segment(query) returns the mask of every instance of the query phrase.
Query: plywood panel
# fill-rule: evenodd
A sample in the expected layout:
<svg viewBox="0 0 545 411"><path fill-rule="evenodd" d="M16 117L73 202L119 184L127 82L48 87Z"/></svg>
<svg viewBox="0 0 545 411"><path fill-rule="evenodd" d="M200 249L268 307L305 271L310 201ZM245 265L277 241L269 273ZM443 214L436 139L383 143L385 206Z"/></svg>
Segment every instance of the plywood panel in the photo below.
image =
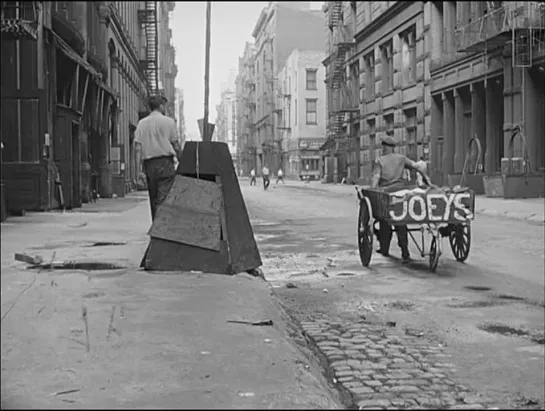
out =
<svg viewBox="0 0 545 411"><path fill-rule="evenodd" d="M220 247L220 238L221 232L220 217L219 213L213 214L186 209L176 204L162 204L158 210L152 226L148 233L152 237L214 250L219 251Z"/></svg>
<svg viewBox="0 0 545 411"><path fill-rule="evenodd" d="M222 201L221 189L216 183L188 177L176 175L173 185L163 204L159 207L154 221L148 233L152 237L212 250L219 251L221 232L220 213Z"/></svg>

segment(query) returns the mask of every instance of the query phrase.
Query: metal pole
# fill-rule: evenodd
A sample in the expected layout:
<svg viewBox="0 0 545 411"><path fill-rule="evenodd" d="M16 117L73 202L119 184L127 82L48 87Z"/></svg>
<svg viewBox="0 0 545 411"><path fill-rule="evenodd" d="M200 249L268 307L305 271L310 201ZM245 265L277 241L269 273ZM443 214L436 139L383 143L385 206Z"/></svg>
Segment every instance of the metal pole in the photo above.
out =
<svg viewBox="0 0 545 411"><path fill-rule="evenodd" d="M206 8L206 34L205 57L205 85L204 108L203 131L203 141L210 141L211 137L208 134L209 102L209 82L210 60L210 36L211 28L210 30L211 20L211 1L207 1Z"/></svg>

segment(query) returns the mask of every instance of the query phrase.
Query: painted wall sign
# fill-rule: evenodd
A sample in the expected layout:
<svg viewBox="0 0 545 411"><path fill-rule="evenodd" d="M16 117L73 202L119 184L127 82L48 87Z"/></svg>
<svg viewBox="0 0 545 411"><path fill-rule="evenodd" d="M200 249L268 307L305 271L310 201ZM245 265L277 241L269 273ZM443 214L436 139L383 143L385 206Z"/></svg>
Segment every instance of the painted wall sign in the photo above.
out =
<svg viewBox="0 0 545 411"><path fill-rule="evenodd" d="M442 193L412 194L401 199L395 199L393 196L389 208L389 216L392 222L420 223L433 222L464 222L469 218L473 218L474 204L474 195L472 191L446 194Z"/></svg>

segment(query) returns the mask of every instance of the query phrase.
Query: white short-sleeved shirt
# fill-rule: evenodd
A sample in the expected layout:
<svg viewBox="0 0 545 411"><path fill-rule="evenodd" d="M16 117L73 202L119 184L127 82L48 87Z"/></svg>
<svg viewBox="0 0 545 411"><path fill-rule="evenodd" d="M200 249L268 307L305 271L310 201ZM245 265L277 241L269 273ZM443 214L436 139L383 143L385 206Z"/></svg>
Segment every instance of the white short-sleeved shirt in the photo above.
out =
<svg viewBox="0 0 545 411"><path fill-rule="evenodd" d="M134 141L141 144L142 148L142 160L165 156L176 156L176 153L171 143L178 140L176 125L174 119L168 117L157 111L154 111L146 117L140 120L136 128Z"/></svg>

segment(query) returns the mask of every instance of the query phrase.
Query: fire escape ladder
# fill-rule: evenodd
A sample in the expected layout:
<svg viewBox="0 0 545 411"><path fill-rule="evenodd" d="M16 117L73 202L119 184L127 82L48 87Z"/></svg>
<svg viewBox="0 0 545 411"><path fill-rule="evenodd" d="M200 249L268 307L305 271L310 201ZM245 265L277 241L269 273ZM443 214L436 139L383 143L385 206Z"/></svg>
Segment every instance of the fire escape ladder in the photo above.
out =
<svg viewBox="0 0 545 411"><path fill-rule="evenodd" d="M142 67L146 77L150 94L154 94L158 93L158 40L157 7L157 2L153 1L145 1L145 9L140 11L140 16L144 29L146 45L146 51L145 60L142 61Z"/></svg>
<svg viewBox="0 0 545 411"><path fill-rule="evenodd" d="M328 25L330 30L331 30L340 22L342 13L342 1L331 1L330 4Z"/></svg>
<svg viewBox="0 0 545 411"><path fill-rule="evenodd" d="M0 31L4 39L30 39L37 40L38 36L37 28L42 8L42 2L34 1L24 1L12 2L2 1L1 8L1 17L0 15L1 24Z"/></svg>

